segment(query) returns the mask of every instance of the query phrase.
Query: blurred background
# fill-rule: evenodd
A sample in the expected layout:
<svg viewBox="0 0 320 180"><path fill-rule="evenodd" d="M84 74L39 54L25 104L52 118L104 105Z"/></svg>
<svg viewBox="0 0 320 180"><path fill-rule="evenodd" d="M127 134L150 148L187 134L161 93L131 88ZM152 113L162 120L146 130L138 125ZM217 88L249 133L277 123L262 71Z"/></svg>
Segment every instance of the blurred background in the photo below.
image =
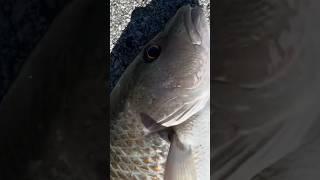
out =
<svg viewBox="0 0 320 180"><path fill-rule="evenodd" d="M46 32L54 18L56 17L66 4L72 0L30 0L26 1L10 0L0 0L0 101L5 93L6 93L10 85L16 77L22 65L40 40Z"/></svg>

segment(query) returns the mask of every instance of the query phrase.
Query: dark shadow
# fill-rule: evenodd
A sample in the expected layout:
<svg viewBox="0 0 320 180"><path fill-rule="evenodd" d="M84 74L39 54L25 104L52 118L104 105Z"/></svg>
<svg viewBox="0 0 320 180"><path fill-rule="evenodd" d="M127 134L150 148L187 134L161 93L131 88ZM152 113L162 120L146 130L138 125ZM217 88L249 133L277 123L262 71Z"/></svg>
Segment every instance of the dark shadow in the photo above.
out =
<svg viewBox="0 0 320 180"><path fill-rule="evenodd" d="M44 1L40 0L28 1L22 1L0 0L0 102L18 75L22 66L38 43L42 37L47 31L53 20L71 0L52 0Z"/></svg>
<svg viewBox="0 0 320 180"><path fill-rule="evenodd" d="M72 8L63 9L59 16L50 27L50 29L32 54L27 60L12 86L0 104L0 180L44 180L89 179L105 179L105 167L101 165L105 162L107 137L106 132L106 100L104 86L106 72L104 50L104 29L105 21L103 1L94 1L86 0L79 4L75 4Z"/></svg>
<svg viewBox="0 0 320 180"><path fill-rule="evenodd" d="M131 20L122 34L115 45L111 53L110 74L110 89L112 89L117 82L121 75L129 64L131 63L141 50L142 46L152 39L155 35L163 29L166 23L176 12L180 7L187 4L194 5L199 5L198 0L178 0L174 1L160 0L152 0L146 7L142 7L136 8L133 12L131 16Z"/></svg>

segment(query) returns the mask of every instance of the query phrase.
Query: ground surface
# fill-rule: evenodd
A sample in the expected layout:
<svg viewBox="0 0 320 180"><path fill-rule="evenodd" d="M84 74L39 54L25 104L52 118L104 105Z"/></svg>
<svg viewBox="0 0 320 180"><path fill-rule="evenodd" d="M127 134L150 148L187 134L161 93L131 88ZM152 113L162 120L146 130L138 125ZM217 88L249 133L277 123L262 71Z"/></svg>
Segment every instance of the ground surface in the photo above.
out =
<svg viewBox="0 0 320 180"><path fill-rule="evenodd" d="M96 142L104 142L100 139L106 136L98 134L105 131L105 124L104 113L106 109L104 105L105 101L98 102L105 99L98 95L99 86L82 84L86 87L94 87L98 89L89 89L94 92L92 97L97 99L83 98L88 96L85 87L75 89L84 91L80 92L68 91L68 102L77 105L70 105L73 113L71 117L71 109L66 108L67 113L60 113L63 115L69 115L66 119L58 117L54 119L49 118L45 119L40 118L41 122L51 131L41 127L41 131L34 133L34 127L38 125L38 119L31 121L25 120L25 117L18 119L23 121L13 121L10 117L10 127L16 127L18 130L10 132L11 134L7 137L16 137L17 141L11 141L13 151L6 151L11 148L5 148L4 152L8 152L15 157L7 157L17 161L21 165L12 171L7 171L6 175L13 176L27 167L20 161L29 162L29 154L33 155L36 154L33 150L38 148L38 144L45 149L49 153L36 158L29 167L34 179L72 179L74 173L86 179L93 179L81 175L86 172L79 161L83 162L83 166L88 165L88 160L81 160L87 157L93 159L90 152L97 152ZM70 0L48 0L44 1L34 0L24 2L20 2L13 0L0 0L0 101L10 86L17 76L23 64L37 44L50 27L52 21ZM168 19L173 16L178 8L185 4L197 4L191 0L180 0L174 1L164 0L142 1L116 0L118 1L111 1L111 32L110 36L111 40L110 44L111 60L111 78L113 86L127 66L134 58L140 50L142 46L146 43L163 28ZM58 140L62 138L66 140L62 145L56 142L55 136ZM9 170L11 166L16 165L13 161L10 166L8 164L4 164ZM207 8L209 7L208 2L200 2ZM105 166L101 164L95 164L97 169ZM89 27L80 29L88 30L88 34L92 34ZM76 164L79 166L80 171L74 171ZM71 70L66 72L70 72L68 77L74 77ZM86 76L86 74L81 73L75 77ZM81 41L75 45L82 44L89 44ZM75 66L70 69L82 70ZM66 84L71 85L73 81L69 80ZM99 109L99 112L91 111L90 107L95 110ZM97 68L92 68L95 69L87 72L96 72ZM63 154L62 160L56 157ZM75 64L82 67L77 60ZM87 102L89 103L79 103L78 101ZM83 33L78 37L84 37ZM86 38L78 38L79 41ZM52 158L59 161L51 161ZM60 164L66 164L69 166L63 166ZM102 116L96 117L97 113ZM20 99L18 104L22 105ZM55 111L48 115L55 114ZM50 103L45 103L42 105L47 105ZM96 67L102 67L100 64ZM97 102L100 108L97 108ZM99 170L101 173L105 170ZM27 93L30 91L22 91ZM77 148L76 152L73 148ZM92 121L85 121L88 119ZM23 157L26 159L19 159Z"/></svg>
<svg viewBox="0 0 320 180"><path fill-rule="evenodd" d="M110 3L110 42L111 64L111 87L113 87L122 73L128 65L131 62L141 49L141 46L148 42L153 36L163 28L167 20L174 15L177 9L184 4L201 4L209 11L209 0L176 0L172 1L164 0L112 0ZM23 1L9 0L0 0L0 101L16 77L22 65L35 47L38 42L47 31L52 21L56 16L70 0L48 0L44 1L38 0Z"/></svg>

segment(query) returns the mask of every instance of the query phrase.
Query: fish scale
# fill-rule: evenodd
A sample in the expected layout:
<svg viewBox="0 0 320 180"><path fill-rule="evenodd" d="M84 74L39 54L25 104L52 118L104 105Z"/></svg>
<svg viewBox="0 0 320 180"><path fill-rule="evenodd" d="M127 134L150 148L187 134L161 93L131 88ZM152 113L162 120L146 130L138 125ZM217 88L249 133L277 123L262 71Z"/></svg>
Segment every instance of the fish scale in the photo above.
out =
<svg viewBox="0 0 320 180"><path fill-rule="evenodd" d="M210 150L209 145L209 126L210 117L208 111L202 111L204 107L209 108L210 89L209 42L209 26L204 13L201 7L192 7L187 5L180 8L174 17L169 21L164 29L147 44L126 70L111 93L110 99L111 109L110 150L110 160L111 179L172 180L209 180L209 172L210 164L208 159ZM159 53L148 53L151 48Z"/></svg>
<svg viewBox="0 0 320 180"><path fill-rule="evenodd" d="M165 163L169 149L169 143L161 138L156 134L144 138L142 130L144 127L139 118L129 111L124 110L123 112L129 112L127 113L121 113L116 119L112 120L110 131L110 150L111 152L110 157L111 179L117 180L122 179L135 179L140 180L148 179L152 180L163 179Z"/></svg>

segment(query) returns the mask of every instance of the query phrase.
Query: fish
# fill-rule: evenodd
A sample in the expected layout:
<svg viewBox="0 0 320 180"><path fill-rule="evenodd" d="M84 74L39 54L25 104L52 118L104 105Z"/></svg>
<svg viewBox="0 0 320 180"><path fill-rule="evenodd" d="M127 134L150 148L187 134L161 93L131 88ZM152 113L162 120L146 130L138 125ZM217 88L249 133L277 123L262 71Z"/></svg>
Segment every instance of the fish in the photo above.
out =
<svg viewBox="0 0 320 180"><path fill-rule="evenodd" d="M25 62L17 77L2 100L0 106L0 163L0 179L24 179L43 180L58 179L62 180L73 179L90 179L94 180L106 178L106 160L107 122L107 98L106 89L107 71L105 58L104 1L76 0L69 3L55 18L49 28Z"/></svg>
<svg viewBox="0 0 320 180"><path fill-rule="evenodd" d="M167 23L164 29L145 45L137 56L125 71L112 91L110 97L110 178L115 180L126 179L155 179L176 180L180 179L187 180L210 180L210 72L210 27L204 11L200 6L185 5L179 8L176 13Z"/></svg>
<svg viewBox="0 0 320 180"><path fill-rule="evenodd" d="M260 0L256 1L244 1L230 0L217 3L218 8L215 14L215 41L213 91L214 91L213 106L214 111L213 144L214 149L211 155L213 163L213 178L217 180L262 179L272 180L277 179L298 179L307 178L303 175L311 173L316 174L318 170L311 168L301 169L299 163L303 162L301 157L308 156L308 160L313 159L307 154L310 144L315 144L319 138L319 133L314 129L319 129L319 109L320 102L319 89L320 75L319 70L320 64L318 60L319 55L319 39L315 32L318 32L319 28L311 28L315 21L311 19L318 14L319 1L289 1L285 0L275 1ZM314 166L319 167L319 163L312 161ZM300 176L297 171L299 169Z"/></svg>

